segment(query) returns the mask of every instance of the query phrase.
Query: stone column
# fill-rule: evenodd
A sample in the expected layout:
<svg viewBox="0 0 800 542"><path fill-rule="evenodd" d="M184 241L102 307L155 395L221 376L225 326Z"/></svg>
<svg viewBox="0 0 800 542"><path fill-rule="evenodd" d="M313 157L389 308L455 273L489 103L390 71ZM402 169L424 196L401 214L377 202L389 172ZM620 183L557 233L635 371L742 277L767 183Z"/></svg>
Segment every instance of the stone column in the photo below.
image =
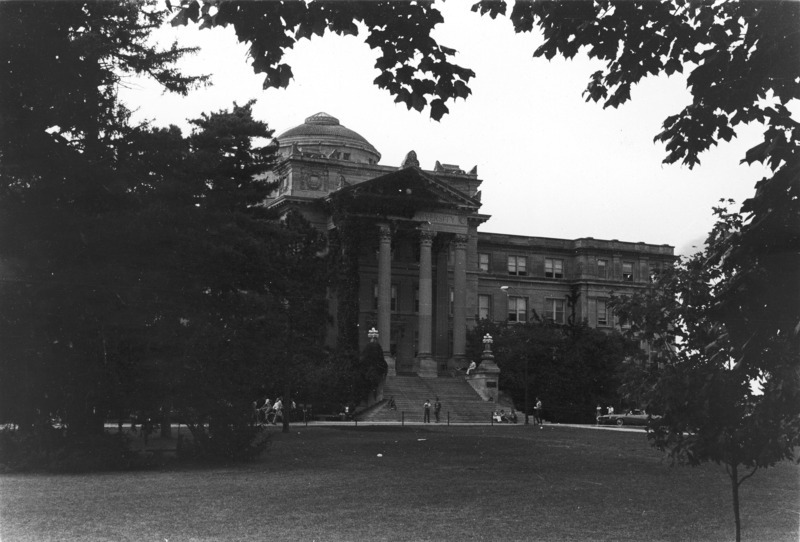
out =
<svg viewBox="0 0 800 542"><path fill-rule="evenodd" d="M432 246L435 232L427 230L420 230L419 292L418 341L419 376L436 377L437 373L435 361L432 356L433 293L432 270Z"/></svg>
<svg viewBox="0 0 800 542"><path fill-rule="evenodd" d="M391 340L391 232L388 224L379 224L380 242L378 260L378 323L379 341L382 347L387 363L391 356L390 348Z"/></svg>
<svg viewBox="0 0 800 542"><path fill-rule="evenodd" d="M461 235L457 235L455 238L454 283L453 326L453 361L456 367L462 366L465 358L466 346L466 292L467 288L466 279L466 249L468 240L467 236Z"/></svg>

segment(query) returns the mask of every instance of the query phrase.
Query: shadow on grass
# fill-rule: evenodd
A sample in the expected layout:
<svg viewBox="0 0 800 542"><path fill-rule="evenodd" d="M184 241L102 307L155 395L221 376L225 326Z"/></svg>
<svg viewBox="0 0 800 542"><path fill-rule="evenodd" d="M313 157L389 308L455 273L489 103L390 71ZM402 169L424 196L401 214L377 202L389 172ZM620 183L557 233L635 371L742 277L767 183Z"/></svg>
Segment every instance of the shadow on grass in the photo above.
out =
<svg viewBox="0 0 800 542"><path fill-rule="evenodd" d="M430 426L295 427L288 433L268 429L272 446L254 462L213 468L80 476L0 476L2 495L2 540L256 540L395 541L446 540L628 541L731 540L733 531L728 481L723 469L712 464L697 468L674 468L647 445L643 434L558 427L490 426L462 427ZM797 542L799 466L785 463L751 478L742 488L743 540Z"/></svg>

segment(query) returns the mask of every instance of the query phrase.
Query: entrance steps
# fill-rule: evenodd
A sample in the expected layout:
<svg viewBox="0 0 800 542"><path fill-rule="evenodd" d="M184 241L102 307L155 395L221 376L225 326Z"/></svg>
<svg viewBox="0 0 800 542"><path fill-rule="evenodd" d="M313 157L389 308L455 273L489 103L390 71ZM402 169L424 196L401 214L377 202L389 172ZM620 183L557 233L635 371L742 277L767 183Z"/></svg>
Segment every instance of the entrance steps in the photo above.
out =
<svg viewBox="0 0 800 542"><path fill-rule="evenodd" d="M359 421L410 422L423 422L423 405L426 399L431 402L431 421L435 422L433 407L437 396L442 404L439 423L446 423L448 419L452 423L490 423L492 412L501 407L495 403L483 401L479 394L470 386L463 376L449 377L441 377L433 379L422 378L418 376L387 376L383 393L384 401L358 416ZM396 410L388 408L388 399L393 396L395 400Z"/></svg>

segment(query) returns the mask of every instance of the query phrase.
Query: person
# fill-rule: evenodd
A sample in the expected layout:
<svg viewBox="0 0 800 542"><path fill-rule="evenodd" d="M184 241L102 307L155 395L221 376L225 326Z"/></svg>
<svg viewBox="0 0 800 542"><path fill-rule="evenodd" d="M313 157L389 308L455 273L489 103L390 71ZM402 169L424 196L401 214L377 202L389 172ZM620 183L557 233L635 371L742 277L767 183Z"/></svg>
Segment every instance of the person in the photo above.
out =
<svg viewBox="0 0 800 542"><path fill-rule="evenodd" d="M608 409L608 414L610 415L614 414L614 410L613 406L608 406L607 411Z"/></svg>
<svg viewBox="0 0 800 542"><path fill-rule="evenodd" d="M440 413L442 405L438 397L435 399L434 410L435 419L436 423L439 423L440 419Z"/></svg>
<svg viewBox="0 0 800 542"><path fill-rule="evenodd" d="M278 397L272 407L273 412L274 410L274 415L272 423L274 426L279 416L283 421L283 411L282 413L283 406L282 401L282 397Z"/></svg>
<svg viewBox="0 0 800 542"><path fill-rule="evenodd" d="M509 423L517 423L517 415L515 411L516 410L512 408L510 412L507 416L507 419Z"/></svg>
<svg viewBox="0 0 800 542"><path fill-rule="evenodd" d="M597 424L599 424L599 419L602 414L602 408L599 402L596 408L596 416Z"/></svg>
<svg viewBox="0 0 800 542"><path fill-rule="evenodd" d="M424 414L423 423L430 423L430 414L431 404L428 398L426 400L423 406L424 410Z"/></svg>
<svg viewBox="0 0 800 542"><path fill-rule="evenodd" d="M500 413L499 412L495 410L492 416L494 421L502 423L503 420Z"/></svg>
<svg viewBox="0 0 800 542"><path fill-rule="evenodd" d="M263 406L258 410L260 410L262 414L260 415L263 417L263 421L266 422L268 421L268 415L272 407L270 399L267 397L264 402Z"/></svg>
<svg viewBox="0 0 800 542"><path fill-rule="evenodd" d="M388 404L389 409L394 410L396 410L396 403L393 395L389 397Z"/></svg>
<svg viewBox="0 0 800 542"><path fill-rule="evenodd" d="M537 397L536 399L535 408L535 423L541 425L543 421L542 418L543 405L541 400Z"/></svg>
<svg viewBox="0 0 800 542"><path fill-rule="evenodd" d="M475 361L472 361L469 366L466 372L466 375L469 376L471 372L476 370L476 365Z"/></svg>

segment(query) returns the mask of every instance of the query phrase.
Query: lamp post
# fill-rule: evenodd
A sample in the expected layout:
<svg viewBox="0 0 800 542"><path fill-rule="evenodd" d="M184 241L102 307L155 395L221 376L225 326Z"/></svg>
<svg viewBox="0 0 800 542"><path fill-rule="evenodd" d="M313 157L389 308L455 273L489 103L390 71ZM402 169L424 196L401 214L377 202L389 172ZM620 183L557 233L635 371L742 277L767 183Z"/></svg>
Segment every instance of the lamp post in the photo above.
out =
<svg viewBox="0 0 800 542"><path fill-rule="evenodd" d="M484 354L491 354L491 344L493 344L493 339L490 334L487 333L483 338L482 343L483 341L484 347Z"/></svg>
<svg viewBox="0 0 800 542"><path fill-rule="evenodd" d="M527 425L529 424L529 381L528 373L529 369L529 358L526 352L525 358L524 373L525 384L524 382L524 409L525 419L524 424ZM505 285L499 288L508 296L508 290L513 288L509 286ZM526 339L526 344L528 344L528 339Z"/></svg>
<svg viewBox="0 0 800 542"><path fill-rule="evenodd" d="M378 339L379 335L379 331L374 327L373 327L368 331L367 335L370 340L370 342L376 342Z"/></svg>

